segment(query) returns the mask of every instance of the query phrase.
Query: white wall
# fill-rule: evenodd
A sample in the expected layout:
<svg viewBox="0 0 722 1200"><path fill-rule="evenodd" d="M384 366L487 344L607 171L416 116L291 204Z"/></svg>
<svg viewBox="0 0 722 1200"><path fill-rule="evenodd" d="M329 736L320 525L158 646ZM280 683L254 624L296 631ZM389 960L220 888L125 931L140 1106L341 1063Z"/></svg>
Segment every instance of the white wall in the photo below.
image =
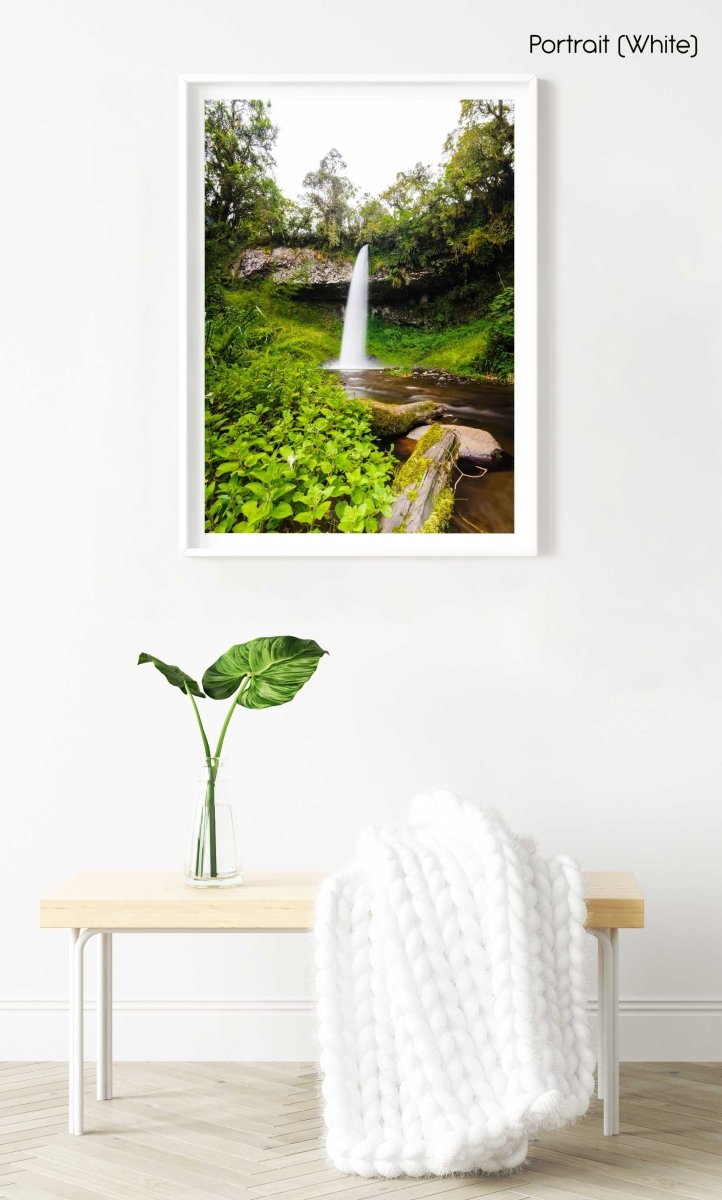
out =
<svg viewBox="0 0 722 1200"><path fill-rule="evenodd" d="M720 230L718 13L708 2L596 3L593 14L573 2L485 4L368 1L362 6L278 0L272 5L196 0L34 0L6 13L0 105L7 169L0 199L3 329L4 756L0 867L1 904L0 1057L63 1056L66 939L37 929L38 894L82 868L179 866L198 751L190 714L159 678L133 665L142 648L198 671L235 640L276 632L313 636L331 651L311 685L287 709L238 715L228 756L237 774L246 862L257 867L331 867L349 855L357 827L401 812L414 791L439 782L491 800L550 851L569 850L587 867L634 868L647 893L648 928L622 937L625 1056L719 1058L722 1045L720 723ZM199 561L177 554L177 137L179 72L529 72L541 74L541 556L533 560ZM125 1057L294 1057L313 1053L309 954L303 937L118 939L119 1051ZM701 56L691 60L529 60L526 35L615 31L697 32Z"/></svg>

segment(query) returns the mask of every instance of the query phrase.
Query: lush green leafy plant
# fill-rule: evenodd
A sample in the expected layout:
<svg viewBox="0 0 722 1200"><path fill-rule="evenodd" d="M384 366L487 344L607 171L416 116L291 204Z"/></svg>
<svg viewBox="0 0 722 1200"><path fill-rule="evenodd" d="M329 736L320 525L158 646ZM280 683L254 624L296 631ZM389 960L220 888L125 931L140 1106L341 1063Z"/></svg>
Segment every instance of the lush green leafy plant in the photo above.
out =
<svg viewBox="0 0 722 1200"><path fill-rule="evenodd" d="M206 527L209 532L376 532L379 515L387 515L393 498L390 485L395 466L393 456L376 444L367 410L348 396L336 380L306 360L305 343L300 338L298 346L278 337L258 307L250 301L230 304L206 324Z"/></svg>
<svg viewBox="0 0 722 1200"><path fill-rule="evenodd" d="M262 709L288 703L312 676L322 656L327 653L313 640L281 636L260 638L234 646L208 667L202 678L202 688L189 674L143 651L139 656L138 665L151 663L172 686L184 692L192 704L202 742L207 770L205 805L210 854L210 876L217 877L217 860L215 802L215 788L220 758L229 724L236 708ZM213 754L196 699L196 698L233 699L222 725ZM205 830L199 833L196 855L197 874L203 858L203 838Z"/></svg>

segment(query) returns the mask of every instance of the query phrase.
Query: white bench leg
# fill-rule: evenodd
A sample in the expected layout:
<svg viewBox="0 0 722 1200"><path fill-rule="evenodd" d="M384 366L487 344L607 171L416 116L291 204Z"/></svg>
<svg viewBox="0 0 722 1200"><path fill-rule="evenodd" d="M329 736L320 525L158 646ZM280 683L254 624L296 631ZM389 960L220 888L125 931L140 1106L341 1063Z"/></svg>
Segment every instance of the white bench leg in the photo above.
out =
<svg viewBox="0 0 722 1200"><path fill-rule="evenodd" d="M613 1117L611 1133L617 1135L620 1131L620 1102L619 1057L619 931L616 927L609 930L612 953L612 979L611 986L612 996L611 1003L613 1024L612 1029L613 1093Z"/></svg>
<svg viewBox="0 0 722 1200"><path fill-rule="evenodd" d="M75 1116L76 1072L75 1068L76 1054L76 995L75 952L80 930L72 927L69 931L68 992L69 997L68 1012L68 1096L69 1103L68 1112L68 1127L70 1135L75 1132ZM82 1089L82 1064L81 1066L81 1091ZM82 1063L82 1049L81 1051L81 1065Z"/></svg>
<svg viewBox="0 0 722 1200"><path fill-rule="evenodd" d="M598 1069L598 1095L604 1099L603 1131L606 1136L619 1134L619 1071L618 1046L618 929L602 929L592 931L597 939L599 948L598 964L599 968L599 1023L600 1049Z"/></svg>
<svg viewBox="0 0 722 1200"><path fill-rule="evenodd" d="M604 998L604 971L605 961L604 952L601 940L597 939L597 964L598 968L597 981L597 1042L598 1046L597 1059L597 1097L602 1101L605 1095L604 1084L605 1009Z"/></svg>
<svg viewBox="0 0 722 1200"><path fill-rule="evenodd" d="M70 929L69 979L69 1134L78 1135L84 1133L84 949L87 942L97 931L90 929Z"/></svg>
<svg viewBox="0 0 722 1200"><path fill-rule="evenodd" d="M88 931L73 929L71 933L70 966L70 1043L69 1066L69 1133L74 1135L83 1133L84 1015L84 949Z"/></svg>
<svg viewBox="0 0 722 1200"><path fill-rule="evenodd" d="M99 936L98 963L97 1018L97 1055L96 1092L98 1101L112 1099L112 933L103 931Z"/></svg>

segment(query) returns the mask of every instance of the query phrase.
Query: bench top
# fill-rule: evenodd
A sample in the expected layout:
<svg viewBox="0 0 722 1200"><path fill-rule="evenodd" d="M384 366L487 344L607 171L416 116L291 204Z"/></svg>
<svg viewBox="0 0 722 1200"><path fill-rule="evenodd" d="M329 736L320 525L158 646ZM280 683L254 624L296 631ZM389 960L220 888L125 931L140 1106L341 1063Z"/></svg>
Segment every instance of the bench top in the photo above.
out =
<svg viewBox="0 0 722 1200"><path fill-rule="evenodd" d="M325 872L294 872L266 871L246 872L242 886L225 889L200 889L187 886L178 871L102 871L81 873L40 900L40 925L44 928L77 928L131 930L214 930L305 931L313 927L316 892ZM642 928L644 924L644 898L633 874L626 872L584 872L584 884L587 907L587 928Z"/></svg>

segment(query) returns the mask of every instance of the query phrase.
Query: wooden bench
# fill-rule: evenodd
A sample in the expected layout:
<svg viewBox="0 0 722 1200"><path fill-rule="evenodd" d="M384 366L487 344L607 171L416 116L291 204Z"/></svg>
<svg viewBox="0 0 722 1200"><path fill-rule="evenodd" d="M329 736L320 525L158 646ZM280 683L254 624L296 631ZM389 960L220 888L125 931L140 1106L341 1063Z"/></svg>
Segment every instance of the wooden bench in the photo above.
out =
<svg viewBox="0 0 722 1200"><path fill-rule="evenodd" d="M69 1133L83 1134L83 1065L84 948L90 938L99 934L97 1096L101 1101L112 1098L112 934L122 932L206 932L229 931L264 932L307 932L313 928L316 892L323 874L316 872L249 872L241 887L225 889L197 889L188 887L176 872L107 872L83 872L40 900L40 927L70 930L69 993ZM604 1101L604 1134L619 1133L618 1010L618 930L637 929L644 926L644 900L633 874L622 872L587 872L584 876L588 931L598 939L599 1066L598 1071L598 1094Z"/></svg>

